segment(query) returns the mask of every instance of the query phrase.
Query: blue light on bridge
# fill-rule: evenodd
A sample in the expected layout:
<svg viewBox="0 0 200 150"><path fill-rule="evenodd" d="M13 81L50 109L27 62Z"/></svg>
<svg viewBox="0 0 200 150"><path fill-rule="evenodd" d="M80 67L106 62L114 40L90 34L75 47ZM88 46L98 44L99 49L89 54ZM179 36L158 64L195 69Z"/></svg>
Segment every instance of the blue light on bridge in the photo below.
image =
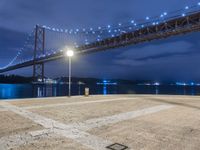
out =
<svg viewBox="0 0 200 150"><path fill-rule="evenodd" d="M185 17L187 15L184 13L183 12L182 17Z"/></svg>
<svg viewBox="0 0 200 150"><path fill-rule="evenodd" d="M147 17L146 16L146 20L149 20L151 18Z"/></svg>
<svg viewBox="0 0 200 150"><path fill-rule="evenodd" d="M162 13L166 16L167 14L167 12Z"/></svg>
<svg viewBox="0 0 200 150"><path fill-rule="evenodd" d="M122 23L115 24L115 28L114 29L114 25L110 24L106 26L106 25L102 27L97 27L99 28L97 29L102 31L97 31L93 30L98 28L94 27L96 28L90 28L84 29L86 28L80 29L76 29L78 28L72 29L64 29L52 27L48 27L47 25L37 25L39 26L52 31L57 32L64 32L71 35L71 34L79 36L77 35L80 34L85 34L86 37L89 34L94 34L92 40L99 41L100 41L100 38L96 36L99 34L101 34L102 35L101 40L102 40L106 37L115 37L115 36L120 34L121 33L127 33L129 29L130 30L134 30L133 29L137 30L135 26L135 29L132 25L137 26L137 24L141 25L137 28L139 29L145 27L147 22L142 22L138 19L139 20L134 20L134 18L131 18L131 20L128 20L125 25L123 22L123 26L124 25L122 28ZM163 12L161 15L157 15L155 20L153 20L147 24L151 25L157 25L160 23L166 22L167 20L168 19L164 17L168 15L180 16L185 17L187 14L189 9L191 11L189 12L196 11L197 11L197 7L199 10L200 2L198 2L194 5L188 5L182 8L181 11L176 11L179 13L172 13L164 11ZM14 64L18 64L23 63L31 59L29 59L25 61L24 60L20 62L19 58L27 48L30 44L30 40L32 39L34 32L34 31L36 28L34 26L34 30L29 34L28 35L24 44L22 48L20 48L16 54L16 56L5 66L2 68L6 68L13 65ZM141 20L149 20L155 18L152 16L148 16L144 19ZM74 45L76 46L74 47L78 47L79 43ZM91 38L89 40L91 44L92 43ZM39 58L44 57L46 56L39 56ZM83 41L81 42L85 43L83 38ZM48 57L51 54L47 54ZM129 24L129 26L125 26L128 24ZM87 41L86 44L89 44ZM159 21L159 22L157 21L158 19ZM145 26L143 25L144 23L145 25ZM119 33L119 34L117 33L118 31ZM82 31L84 32L79 32ZM130 24L131 22L131 26ZM106 32L106 36L105 34Z"/></svg>
<svg viewBox="0 0 200 150"><path fill-rule="evenodd" d="M186 10L189 9L189 6L186 6L185 8Z"/></svg>

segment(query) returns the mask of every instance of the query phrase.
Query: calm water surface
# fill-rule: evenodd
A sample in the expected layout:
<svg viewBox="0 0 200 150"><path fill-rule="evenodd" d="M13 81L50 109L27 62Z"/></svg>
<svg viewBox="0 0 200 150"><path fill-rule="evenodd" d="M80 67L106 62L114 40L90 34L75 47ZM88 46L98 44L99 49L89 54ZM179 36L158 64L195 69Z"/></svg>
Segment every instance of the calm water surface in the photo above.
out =
<svg viewBox="0 0 200 150"><path fill-rule="evenodd" d="M84 88L89 86L90 90L90 94L143 94L163 94L184 95L200 95L200 87L194 86L154 86L134 85L130 85L126 84L126 85L78 85L72 85L72 95L83 95L84 93ZM51 84L46 85L42 85L22 84L0 84L0 99L6 99L23 98L42 97L63 96L67 95L68 93L68 85L57 84L49 85Z"/></svg>

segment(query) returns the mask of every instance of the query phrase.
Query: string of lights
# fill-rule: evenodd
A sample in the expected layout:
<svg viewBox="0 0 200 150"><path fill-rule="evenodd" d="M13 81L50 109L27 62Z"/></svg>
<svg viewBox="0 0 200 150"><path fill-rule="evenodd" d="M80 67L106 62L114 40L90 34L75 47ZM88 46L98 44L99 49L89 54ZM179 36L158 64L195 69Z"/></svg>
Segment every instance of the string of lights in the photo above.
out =
<svg viewBox="0 0 200 150"><path fill-rule="evenodd" d="M144 19L140 19L136 20L132 19L130 21L123 23L119 23L114 25L110 25L95 27L86 28L78 29L61 29L53 27L45 26L47 25L42 25L42 27L48 30L52 30L51 31L77 35L78 34L87 34L85 35L92 34L97 34L110 33L111 35L115 33L121 33L137 29L142 28L148 25L156 25L160 23L164 22L170 19L175 18L182 16L183 17L190 13L200 10L200 3L199 1L196 5L188 6L186 6L182 9L177 10L175 11L167 12L165 11L159 15L151 17L150 16L146 16Z"/></svg>
<svg viewBox="0 0 200 150"><path fill-rule="evenodd" d="M19 62L16 62L20 55L22 54L26 47L28 45L31 38L32 37L33 37L34 30L29 34L28 34L25 42L24 43L23 47L19 48L16 55L6 66L2 67L0 67L0 69L3 69L8 67L14 64L18 64ZM25 60L21 60L20 59L20 63L25 62Z"/></svg>
<svg viewBox="0 0 200 150"><path fill-rule="evenodd" d="M153 26L167 21L171 19L174 19L180 17L184 17L195 12L200 11L200 3L199 1L196 5L190 6L186 6L182 9L170 12L165 11L159 15L151 17L152 16L147 16L142 19L130 19L130 21L126 22L121 22L117 24L103 26L86 28L78 29L59 29L54 27L50 27L45 25L39 25L42 27L51 32L63 33L68 36L73 38L73 43L74 47L79 47L79 45L87 45L91 43L91 42L100 41L106 38L108 38L118 36L124 33L130 32L143 28L147 26ZM3 69L13 65L19 64L23 63L27 61L33 60L33 56L32 55L30 59L20 58L27 48L29 45L29 47L35 45L33 44L34 39L30 39L35 36L34 35L35 27L34 30L28 35L23 47L18 50L16 56L5 66L1 68L0 69ZM48 52L46 49L46 53L36 56L39 58L46 57L59 52L62 52L62 50L53 50L56 48L51 48ZM61 40L65 40L67 39L63 39Z"/></svg>

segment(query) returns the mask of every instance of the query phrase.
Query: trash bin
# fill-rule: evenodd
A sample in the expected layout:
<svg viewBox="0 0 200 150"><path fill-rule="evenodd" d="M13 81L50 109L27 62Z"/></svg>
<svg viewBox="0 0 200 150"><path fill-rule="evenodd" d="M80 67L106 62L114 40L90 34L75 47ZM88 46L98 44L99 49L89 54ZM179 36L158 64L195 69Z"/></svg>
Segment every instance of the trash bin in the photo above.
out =
<svg viewBox="0 0 200 150"><path fill-rule="evenodd" d="M89 88L85 88L85 96L89 96Z"/></svg>

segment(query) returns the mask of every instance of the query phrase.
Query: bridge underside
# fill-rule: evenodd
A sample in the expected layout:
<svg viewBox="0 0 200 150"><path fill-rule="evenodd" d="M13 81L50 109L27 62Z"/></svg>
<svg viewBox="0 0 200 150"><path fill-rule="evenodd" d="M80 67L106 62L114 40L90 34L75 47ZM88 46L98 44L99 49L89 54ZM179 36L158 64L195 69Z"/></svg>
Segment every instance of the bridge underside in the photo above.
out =
<svg viewBox="0 0 200 150"><path fill-rule="evenodd" d="M128 33L124 33L118 36L110 38L105 39L101 41L92 43L88 45L85 45L81 46L75 50L77 54L85 54L102 51L107 50L112 48L116 48L129 45L133 45L145 42L149 42L153 40L162 39L177 35L185 34L187 33L200 31L200 12L194 12L196 13L192 13L185 17L173 18L168 21L161 23L157 25L151 25ZM39 58L35 58L35 60L28 61L23 63L8 67L0 70L0 73L2 73L13 70L21 68L39 64L42 64L46 62L51 61L58 59L65 57L64 56L63 52L58 52L58 53L50 55L45 57Z"/></svg>

